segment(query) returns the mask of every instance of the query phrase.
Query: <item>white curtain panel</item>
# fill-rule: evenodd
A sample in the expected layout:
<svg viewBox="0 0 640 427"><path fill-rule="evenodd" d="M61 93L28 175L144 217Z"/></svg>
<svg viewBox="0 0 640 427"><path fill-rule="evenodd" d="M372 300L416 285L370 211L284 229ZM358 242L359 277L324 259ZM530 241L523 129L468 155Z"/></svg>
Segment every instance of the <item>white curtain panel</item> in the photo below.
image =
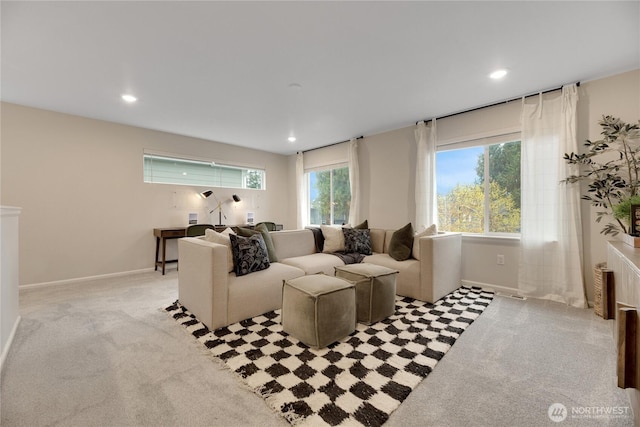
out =
<svg viewBox="0 0 640 427"><path fill-rule="evenodd" d="M563 87L561 96L550 98L539 94L534 103L523 101L522 122L522 192L519 288L521 294L535 298L548 299L582 308L586 307L582 263L581 218L579 184L569 185L560 182L566 177L577 172L563 160L563 153L578 152L576 133L576 118L577 88L575 84Z"/></svg>
<svg viewBox="0 0 640 427"><path fill-rule="evenodd" d="M297 207L297 229L303 229L307 224L307 191L304 172L304 158L302 152L298 152L296 160L296 183Z"/></svg>
<svg viewBox="0 0 640 427"><path fill-rule="evenodd" d="M428 127L424 121L418 123L415 132L415 136L417 144L416 173L415 195L416 205L416 222L415 227L417 230L431 225L437 223L436 174L436 122L434 118Z"/></svg>
<svg viewBox="0 0 640 427"><path fill-rule="evenodd" d="M349 217L348 221L352 226L359 223L360 186L359 181L358 145L356 138L350 140L349 144L348 155L349 176L350 182L351 200L350 204Z"/></svg>

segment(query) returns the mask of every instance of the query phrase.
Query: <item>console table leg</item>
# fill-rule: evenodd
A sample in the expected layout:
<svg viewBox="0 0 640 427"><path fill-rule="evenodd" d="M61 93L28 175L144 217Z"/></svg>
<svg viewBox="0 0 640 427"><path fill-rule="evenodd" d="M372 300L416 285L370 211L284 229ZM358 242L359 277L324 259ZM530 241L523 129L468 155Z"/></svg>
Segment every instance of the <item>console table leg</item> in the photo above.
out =
<svg viewBox="0 0 640 427"><path fill-rule="evenodd" d="M162 275L165 275L166 271L166 262L178 262L178 258L167 260L166 251L166 244L167 240L172 240L186 237L186 227L174 227L172 228L154 228L153 233L156 238L155 270L158 271L158 267L161 266ZM162 249L162 258L160 259L160 249ZM159 247L162 242L162 248Z"/></svg>
<svg viewBox="0 0 640 427"><path fill-rule="evenodd" d="M156 245L155 260L155 264L154 262L155 267L155 271L157 271L158 267L159 248L160 244L160 237L156 237Z"/></svg>
<svg viewBox="0 0 640 427"><path fill-rule="evenodd" d="M166 240L164 237L162 240L162 274L165 275L166 254Z"/></svg>

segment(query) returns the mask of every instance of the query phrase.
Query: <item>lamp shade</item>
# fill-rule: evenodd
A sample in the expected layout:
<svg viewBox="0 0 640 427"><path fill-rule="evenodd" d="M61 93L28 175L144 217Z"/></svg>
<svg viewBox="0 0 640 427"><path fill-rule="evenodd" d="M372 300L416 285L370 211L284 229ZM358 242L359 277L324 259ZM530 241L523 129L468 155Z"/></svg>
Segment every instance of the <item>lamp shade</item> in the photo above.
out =
<svg viewBox="0 0 640 427"><path fill-rule="evenodd" d="M234 194L233 193L232 199L233 197L234 202L240 202L241 200L238 195Z"/></svg>
<svg viewBox="0 0 640 427"><path fill-rule="evenodd" d="M206 191L200 193L200 194L203 198L207 198L211 196L214 193L210 190L206 190Z"/></svg>

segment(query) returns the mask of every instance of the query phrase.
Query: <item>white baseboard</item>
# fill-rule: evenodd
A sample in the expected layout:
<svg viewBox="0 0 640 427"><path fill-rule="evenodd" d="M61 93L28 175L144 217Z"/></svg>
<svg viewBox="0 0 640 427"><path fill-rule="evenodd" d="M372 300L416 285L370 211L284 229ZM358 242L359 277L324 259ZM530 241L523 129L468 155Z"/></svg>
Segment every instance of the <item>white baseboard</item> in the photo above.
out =
<svg viewBox="0 0 640 427"><path fill-rule="evenodd" d="M18 316L15 322L7 341L4 346L0 355L0 373L4 367L4 363L6 359L13 341L19 324L21 320L21 316Z"/></svg>
<svg viewBox="0 0 640 427"><path fill-rule="evenodd" d="M495 293L510 296L514 296L522 298L529 298L526 296L520 294L518 288L513 288L497 285L471 281L467 280L462 280L461 282L463 285L480 287L484 290L491 291ZM593 301L587 301L588 308L591 309L595 306Z"/></svg>
<svg viewBox="0 0 640 427"><path fill-rule="evenodd" d="M497 285L485 283L466 280L462 280L461 282L463 285L479 287L484 290L510 295L519 295L519 292L517 288L513 288Z"/></svg>
<svg viewBox="0 0 640 427"><path fill-rule="evenodd" d="M92 276L69 279L47 282L36 283L32 284L20 285L18 289L27 289L50 286L64 285L97 280L120 277L151 272L154 271L154 268L147 268L143 269L121 272Z"/></svg>

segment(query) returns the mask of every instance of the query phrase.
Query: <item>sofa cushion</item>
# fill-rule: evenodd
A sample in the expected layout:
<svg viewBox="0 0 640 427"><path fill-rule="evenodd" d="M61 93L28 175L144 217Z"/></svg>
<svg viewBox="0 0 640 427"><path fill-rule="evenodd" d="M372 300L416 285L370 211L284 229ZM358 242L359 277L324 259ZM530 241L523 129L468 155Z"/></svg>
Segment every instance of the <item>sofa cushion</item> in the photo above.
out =
<svg viewBox="0 0 640 427"><path fill-rule="evenodd" d="M248 237L230 235L231 244L233 252L234 262L234 270L237 276L245 275L257 271L266 269L270 266L267 250L262 235L259 233Z"/></svg>
<svg viewBox="0 0 640 427"><path fill-rule="evenodd" d="M204 240L214 243L221 244L227 246L228 250L228 271L230 272L234 271L234 262L233 253L229 236L236 233L230 228L226 228L223 232L217 232L213 229L205 229L205 235Z"/></svg>
<svg viewBox="0 0 640 427"><path fill-rule="evenodd" d="M372 253L385 253L385 242L386 230L382 229L371 228L369 229L372 248Z"/></svg>
<svg viewBox="0 0 640 427"><path fill-rule="evenodd" d="M437 227L436 223L431 225L423 230L416 232L414 239L412 253L413 258L420 260L420 250L419 244L420 238L426 236L430 236L438 234Z"/></svg>
<svg viewBox="0 0 640 427"><path fill-rule="evenodd" d="M270 232L277 256L281 263L282 259L317 253L314 239L314 235L312 231L308 229L302 229L300 230L287 230Z"/></svg>
<svg viewBox="0 0 640 427"><path fill-rule="evenodd" d="M358 253L366 255L371 255L372 251L371 246L370 230L366 229L358 229L344 228L343 230L345 242L345 253Z"/></svg>
<svg viewBox="0 0 640 427"><path fill-rule="evenodd" d="M321 225L321 229L324 237L324 242L323 253L331 253L345 250L345 246L344 235L342 230L342 226L337 226Z"/></svg>
<svg viewBox="0 0 640 427"><path fill-rule="evenodd" d="M413 247L413 228L411 223L409 223L393 233L389 246L389 255L397 261L402 261L410 258Z"/></svg>
<svg viewBox="0 0 640 427"><path fill-rule="evenodd" d="M341 259L335 255L322 253L315 253L315 254L292 257L280 260L280 262L303 270L307 274L324 273L328 275L334 275L335 267L345 265Z"/></svg>

